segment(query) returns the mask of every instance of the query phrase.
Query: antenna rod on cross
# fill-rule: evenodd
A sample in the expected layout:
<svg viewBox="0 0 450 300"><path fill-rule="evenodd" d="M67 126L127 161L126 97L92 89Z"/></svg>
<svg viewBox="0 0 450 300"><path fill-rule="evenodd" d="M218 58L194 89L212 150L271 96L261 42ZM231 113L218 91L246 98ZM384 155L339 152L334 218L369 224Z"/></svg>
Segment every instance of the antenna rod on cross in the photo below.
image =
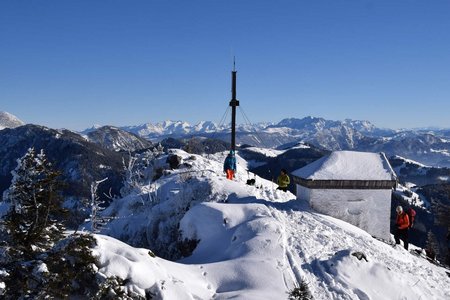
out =
<svg viewBox="0 0 450 300"><path fill-rule="evenodd" d="M231 150L235 151L236 145L235 139L236 129L236 107L239 106L239 102L236 98L236 76L237 72L235 68L235 57L233 62L232 81L232 98L229 104L232 108L231 132Z"/></svg>

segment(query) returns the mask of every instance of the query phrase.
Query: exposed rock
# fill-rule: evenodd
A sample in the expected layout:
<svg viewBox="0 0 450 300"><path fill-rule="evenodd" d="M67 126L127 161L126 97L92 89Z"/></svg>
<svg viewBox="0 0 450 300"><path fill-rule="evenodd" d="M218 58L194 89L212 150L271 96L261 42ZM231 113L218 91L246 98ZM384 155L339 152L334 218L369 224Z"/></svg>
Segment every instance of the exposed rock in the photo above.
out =
<svg viewBox="0 0 450 300"><path fill-rule="evenodd" d="M182 161L182 158L180 156L173 154L172 154L167 157L167 161L166 161L169 165L171 169L177 169L180 165Z"/></svg>

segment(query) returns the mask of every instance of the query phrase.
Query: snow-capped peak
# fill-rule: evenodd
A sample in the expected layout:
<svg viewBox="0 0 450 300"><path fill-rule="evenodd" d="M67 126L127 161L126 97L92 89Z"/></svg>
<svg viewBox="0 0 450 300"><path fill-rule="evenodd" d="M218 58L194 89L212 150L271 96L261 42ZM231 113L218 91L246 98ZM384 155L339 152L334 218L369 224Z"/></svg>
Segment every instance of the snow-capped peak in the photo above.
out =
<svg viewBox="0 0 450 300"><path fill-rule="evenodd" d="M15 116L7 112L0 111L0 130L4 129L5 128L15 128L23 125L26 124Z"/></svg>
<svg viewBox="0 0 450 300"><path fill-rule="evenodd" d="M212 132L216 131L218 127L214 122L208 121L201 121L192 127L197 132Z"/></svg>

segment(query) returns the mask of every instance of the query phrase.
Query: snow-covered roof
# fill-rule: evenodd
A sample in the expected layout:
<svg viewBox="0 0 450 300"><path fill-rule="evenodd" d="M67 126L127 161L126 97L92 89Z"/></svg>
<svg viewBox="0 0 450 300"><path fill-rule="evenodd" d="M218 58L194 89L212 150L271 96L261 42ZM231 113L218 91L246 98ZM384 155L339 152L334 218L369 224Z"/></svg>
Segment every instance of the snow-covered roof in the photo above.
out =
<svg viewBox="0 0 450 300"><path fill-rule="evenodd" d="M334 151L329 155L323 157L304 167L292 172L294 176L309 180L395 180L396 176L384 154L382 153L361 152L351 151Z"/></svg>

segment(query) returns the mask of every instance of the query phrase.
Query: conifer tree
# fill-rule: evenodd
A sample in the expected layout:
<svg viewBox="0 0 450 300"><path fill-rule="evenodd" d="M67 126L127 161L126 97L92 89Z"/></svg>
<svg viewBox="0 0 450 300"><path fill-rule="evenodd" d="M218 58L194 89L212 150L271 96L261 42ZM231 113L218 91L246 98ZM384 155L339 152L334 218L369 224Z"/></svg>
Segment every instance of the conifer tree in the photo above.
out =
<svg viewBox="0 0 450 300"><path fill-rule="evenodd" d="M59 174L52 169L43 151L36 155L35 150L31 147L23 157L17 160L18 164L12 173L13 177L8 193L8 200L10 204L10 209L4 217L3 227L5 239L5 244L2 248L5 254L1 262L1 267L6 271L4 295L6 299L36 298L39 292L45 284L48 271L45 261L46 253L56 242L62 238L64 227L61 222L64 211L61 207L61 198L58 193L60 186L58 179Z"/></svg>
<svg viewBox="0 0 450 300"><path fill-rule="evenodd" d="M432 254L431 257L433 259L439 256L440 252L439 245L438 241L435 235L432 231L429 231L427 234L426 246L426 250L427 252ZM430 254L426 254L429 256L430 258Z"/></svg>
<svg viewBox="0 0 450 300"><path fill-rule="evenodd" d="M41 295L56 299L80 299L87 298L92 299L99 289L99 279L97 275L96 259L91 251L97 244L96 239L90 234L82 233L84 234L73 234L58 242L48 253L47 266L49 271L45 279L45 283L40 292Z"/></svg>
<svg viewBox="0 0 450 300"><path fill-rule="evenodd" d="M17 254L26 256L49 249L52 245L62 237L64 227L61 222L65 211L61 208L62 200L58 192L60 188L60 184L58 180L59 173L53 170L43 151L36 155L35 150L31 147L24 156L18 160L18 164L15 170L12 172L13 176L12 182L9 192L10 209L5 218L5 226L10 238L10 242L19 253Z"/></svg>
<svg viewBox="0 0 450 300"><path fill-rule="evenodd" d="M36 155L32 147L22 158L18 159L18 165L13 172L13 178L11 186L8 192L8 200L10 204L10 211L5 215L1 235L4 239L0 244L0 299L105 299L105 295L114 294L108 299L136 299L135 295L131 292L125 290L124 283L113 278L98 276L98 269L96 259L92 251L96 244L96 238L90 234L74 234L64 237L63 233L64 227L61 222L66 212L61 208L62 200L58 192L61 186L58 180L59 173L53 171L43 151Z"/></svg>

